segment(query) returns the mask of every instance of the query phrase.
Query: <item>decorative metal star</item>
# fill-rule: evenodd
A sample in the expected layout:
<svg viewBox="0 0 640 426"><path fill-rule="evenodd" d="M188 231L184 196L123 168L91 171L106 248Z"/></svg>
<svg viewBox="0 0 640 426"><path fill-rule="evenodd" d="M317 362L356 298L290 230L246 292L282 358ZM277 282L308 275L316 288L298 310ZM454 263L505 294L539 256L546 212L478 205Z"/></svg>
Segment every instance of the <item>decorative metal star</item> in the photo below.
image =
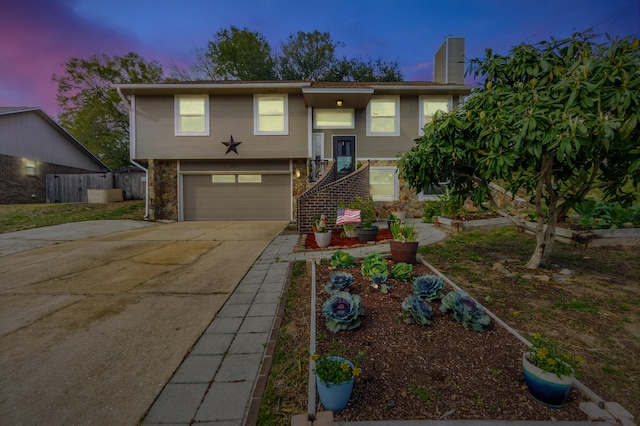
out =
<svg viewBox="0 0 640 426"><path fill-rule="evenodd" d="M220 142L226 146L227 146L227 151L226 149L225 155L232 151L238 154L237 147L237 146L241 144L243 142L235 142L232 135L230 137L230 141L226 141Z"/></svg>

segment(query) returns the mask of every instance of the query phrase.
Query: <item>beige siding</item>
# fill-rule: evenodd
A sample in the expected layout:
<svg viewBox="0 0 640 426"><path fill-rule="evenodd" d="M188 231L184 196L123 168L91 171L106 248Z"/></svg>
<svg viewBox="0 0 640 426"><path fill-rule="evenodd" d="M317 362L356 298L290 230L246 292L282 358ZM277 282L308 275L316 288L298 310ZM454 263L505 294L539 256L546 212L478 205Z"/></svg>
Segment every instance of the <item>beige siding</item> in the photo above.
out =
<svg viewBox="0 0 640 426"><path fill-rule="evenodd" d="M257 136L253 134L253 95L238 96L217 96L211 95L209 99L210 103L210 136L175 136L174 123L174 96L136 96L136 140L135 159L229 159L233 156L242 159L256 159L306 157L308 144L307 119L307 112L302 96L289 96L289 134L282 136ZM243 142L237 147L238 155L233 152L226 154L227 147L220 142L229 140L231 134L236 142Z"/></svg>
<svg viewBox="0 0 640 426"><path fill-rule="evenodd" d="M330 159L333 155L332 140L333 136L356 135L356 155L358 159L393 158L414 146L414 141L419 135L419 111L418 96L401 96L400 101L400 136L388 136L390 137L378 136L374 137L366 135L366 110L364 109L355 111L355 129L327 130L317 130L314 132L324 132L325 156Z"/></svg>

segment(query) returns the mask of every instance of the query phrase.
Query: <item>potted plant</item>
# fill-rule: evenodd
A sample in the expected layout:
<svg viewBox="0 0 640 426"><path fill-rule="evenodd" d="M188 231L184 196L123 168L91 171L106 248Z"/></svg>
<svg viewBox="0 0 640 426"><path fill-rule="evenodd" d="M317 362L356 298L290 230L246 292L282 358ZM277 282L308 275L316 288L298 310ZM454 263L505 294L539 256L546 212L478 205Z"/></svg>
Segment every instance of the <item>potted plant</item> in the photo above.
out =
<svg viewBox="0 0 640 426"><path fill-rule="evenodd" d="M352 391L355 376L360 375L360 369L350 361L340 356L333 354L322 356L317 354L313 354L312 359L315 363L315 371L317 388L323 406L329 410L336 411L342 410L348 403Z"/></svg>
<svg viewBox="0 0 640 426"><path fill-rule="evenodd" d="M526 384L530 394L542 404L551 408L561 408L573 385L573 380L579 366L583 361L582 357L570 355L564 347L554 340L542 336L535 332L531 337L532 345L528 352L523 353L523 371Z"/></svg>
<svg viewBox="0 0 640 426"><path fill-rule="evenodd" d="M399 221L401 220L391 212L387 220L387 224L389 229L391 229L391 226L394 222Z"/></svg>
<svg viewBox="0 0 640 426"><path fill-rule="evenodd" d="M361 221L361 225L356 227L356 233L360 241L364 242L376 240L379 228L373 224L377 219L377 213L374 207L373 201L370 199L364 199L360 196L356 196L349 206L350 208L360 210Z"/></svg>
<svg viewBox="0 0 640 426"><path fill-rule="evenodd" d="M397 220L404 221L406 217L406 212L402 210L401 211L399 207L394 207L393 209L392 207L391 213Z"/></svg>
<svg viewBox="0 0 640 426"><path fill-rule="evenodd" d="M393 236L394 240L390 242L391 255L394 262L400 262L412 264L416 262L416 258L418 247L418 243L416 240L416 235L414 231L415 225L408 223L403 223L399 221L395 221L390 225L390 229Z"/></svg>
<svg viewBox="0 0 640 426"><path fill-rule="evenodd" d="M312 227L316 241L317 245L321 248L328 247L331 241L331 233L327 227L327 220L324 214L317 219Z"/></svg>

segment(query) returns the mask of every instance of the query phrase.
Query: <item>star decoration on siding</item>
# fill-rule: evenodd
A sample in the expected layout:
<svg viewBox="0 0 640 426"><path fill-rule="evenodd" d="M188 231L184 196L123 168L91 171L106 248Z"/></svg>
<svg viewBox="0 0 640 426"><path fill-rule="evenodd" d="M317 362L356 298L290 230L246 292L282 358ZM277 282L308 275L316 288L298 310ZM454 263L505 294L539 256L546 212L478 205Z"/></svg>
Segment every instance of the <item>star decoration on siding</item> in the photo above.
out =
<svg viewBox="0 0 640 426"><path fill-rule="evenodd" d="M237 147L237 146L241 144L243 142L235 142L232 135L231 135L229 141L222 141L221 143L227 146L227 151L226 149L225 155L232 151L238 154Z"/></svg>

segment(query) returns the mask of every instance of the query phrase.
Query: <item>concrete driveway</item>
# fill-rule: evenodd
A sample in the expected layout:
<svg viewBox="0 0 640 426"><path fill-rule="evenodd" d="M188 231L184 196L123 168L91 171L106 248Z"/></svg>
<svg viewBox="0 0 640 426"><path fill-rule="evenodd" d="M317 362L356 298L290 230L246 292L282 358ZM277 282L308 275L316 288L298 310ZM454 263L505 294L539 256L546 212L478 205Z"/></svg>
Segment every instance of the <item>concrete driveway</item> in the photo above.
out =
<svg viewBox="0 0 640 426"><path fill-rule="evenodd" d="M0 235L0 420L0 424L136 424L140 419L252 264L272 239L284 229L286 222L186 222L163 224L128 221L96 221Z"/></svg>

